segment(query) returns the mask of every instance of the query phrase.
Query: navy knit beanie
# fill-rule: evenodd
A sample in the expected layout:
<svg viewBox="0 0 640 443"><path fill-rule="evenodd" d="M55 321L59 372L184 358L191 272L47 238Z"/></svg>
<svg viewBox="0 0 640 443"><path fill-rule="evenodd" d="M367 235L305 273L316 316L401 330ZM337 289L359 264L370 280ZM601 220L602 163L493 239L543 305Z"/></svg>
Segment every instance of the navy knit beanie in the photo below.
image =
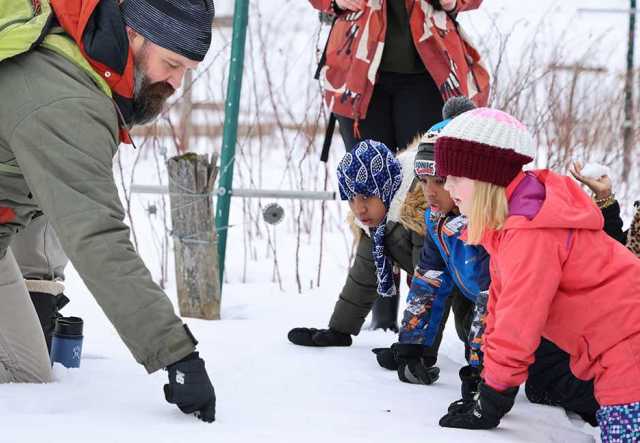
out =
<svg viewBox="0 0 640 443"><path fill-rule="evenodd" d="M126 24L146 39L164 48L184 56L193 61L203 61L211 42L211 28L215 13L213 0L125 0L121 6L123 17Z"/></svg>

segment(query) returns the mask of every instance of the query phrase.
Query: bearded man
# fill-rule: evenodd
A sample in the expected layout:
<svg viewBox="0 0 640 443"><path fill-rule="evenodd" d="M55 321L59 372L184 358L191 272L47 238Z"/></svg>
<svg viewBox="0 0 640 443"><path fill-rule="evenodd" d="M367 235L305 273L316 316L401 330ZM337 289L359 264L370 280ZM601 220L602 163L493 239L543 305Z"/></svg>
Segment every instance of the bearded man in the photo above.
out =
<svg viewBox="0 0 640 443"><path fill-rule="evenodd" d="M131 244L112 170L112 160L120 142L131 143L128 132L132 125L148 123L161 113L165 102L181 85L186 71L197 67L209 50L214 10L212 0L48 0L12 1L0 11L0 237L0 383L24 382L39 383L51 381L51 368L45 338L61 300L63 272L68 257L138 363L150 373L167 367L170 382L164 386L165 398L183 410L211 423L215 417L215 394L202 359L195 350L197 341L176 314L169 299L158 286Z"/></svg>

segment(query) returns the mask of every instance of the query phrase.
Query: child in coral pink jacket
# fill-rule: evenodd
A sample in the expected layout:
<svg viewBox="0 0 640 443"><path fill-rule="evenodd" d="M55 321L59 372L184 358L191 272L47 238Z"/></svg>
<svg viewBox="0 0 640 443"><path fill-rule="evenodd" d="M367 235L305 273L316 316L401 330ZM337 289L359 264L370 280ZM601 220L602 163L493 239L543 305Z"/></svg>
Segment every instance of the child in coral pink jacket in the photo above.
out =
<svg viewBox="0 0 640 443"><path fill-rule="evenodd" d="M443 131L436 145L437 175L447 176L446 187L462 213L468 217L467 243L482 244L491 256L491 283L486 330L483 343L484 359L483 383L475 403L459 409L452 409L440 421L441 426L474 429L494 428L513 405L518 388L527 378L527 371L542 337L546 337L571 355L571 371L582 380L594 379L596 397L601 407L597 414L603 442L640 442L640 260L624 247L603 232L603 217L595 204L571 178L546 170L522 171L523 166L532 161L535 155L533 139L524 125L507 113L487 108L479 108L456 117Z"/></svg>

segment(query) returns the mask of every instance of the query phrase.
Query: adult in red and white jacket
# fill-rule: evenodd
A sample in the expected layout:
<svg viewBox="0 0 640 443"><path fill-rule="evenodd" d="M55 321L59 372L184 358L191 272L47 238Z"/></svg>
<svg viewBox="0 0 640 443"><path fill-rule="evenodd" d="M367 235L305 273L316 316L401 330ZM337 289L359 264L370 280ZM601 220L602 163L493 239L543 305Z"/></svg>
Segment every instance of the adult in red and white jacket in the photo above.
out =
<svg viewBox="0 0 640 443"><path fill-rule="evenodd" d="M480 56L455 20L459 12L478 8L483 0L308 0L316 9L336 15L325 50L324 62L318 73L323 89L326 104L339 124L340 133L347 151L363 140L370 139L382 142L394 152L404 149L413 140L442 119L441 113L444 101L453 96L469 96L479 107L486 104L489 91L489 75L480 60ZM381 298L373 305L373 328L395 329L399 297Z"/></svg>
<svg viewBox="0 0 640 443"><path fill-rule="evenodd" d="M325 64L319 72L327 107L337 116L347 151L358 141L369 138L383 142L392 150L406 147L411 140L441 120L441 110L444 101L453 96L468 96L479 106L486 105L489 91L489 74L481 63L479 54L455 19L459 12L478 8L483 0L309 0L313 7L321 11L335 14L336 18L327 43Z"/></svg>

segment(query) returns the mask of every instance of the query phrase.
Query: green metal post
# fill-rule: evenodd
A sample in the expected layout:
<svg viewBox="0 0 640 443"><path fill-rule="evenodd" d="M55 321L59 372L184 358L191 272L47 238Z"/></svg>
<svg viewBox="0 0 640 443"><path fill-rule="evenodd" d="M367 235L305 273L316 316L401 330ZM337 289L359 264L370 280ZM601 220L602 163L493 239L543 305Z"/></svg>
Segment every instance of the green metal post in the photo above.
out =
<svg viewBox="0 0 640 443"><path fill-rule="evenodd" d="M225 117L223 133L223 142L221 152L219 190L216 209L216 225L218 236L219 273L221 292L224 271L226 250L227 232L230 208L231 191L233 183L233 174L237 135L244 60L245 45L248 20L249 0L235 0L232 37L231 56L225 111Z"/></svg>

